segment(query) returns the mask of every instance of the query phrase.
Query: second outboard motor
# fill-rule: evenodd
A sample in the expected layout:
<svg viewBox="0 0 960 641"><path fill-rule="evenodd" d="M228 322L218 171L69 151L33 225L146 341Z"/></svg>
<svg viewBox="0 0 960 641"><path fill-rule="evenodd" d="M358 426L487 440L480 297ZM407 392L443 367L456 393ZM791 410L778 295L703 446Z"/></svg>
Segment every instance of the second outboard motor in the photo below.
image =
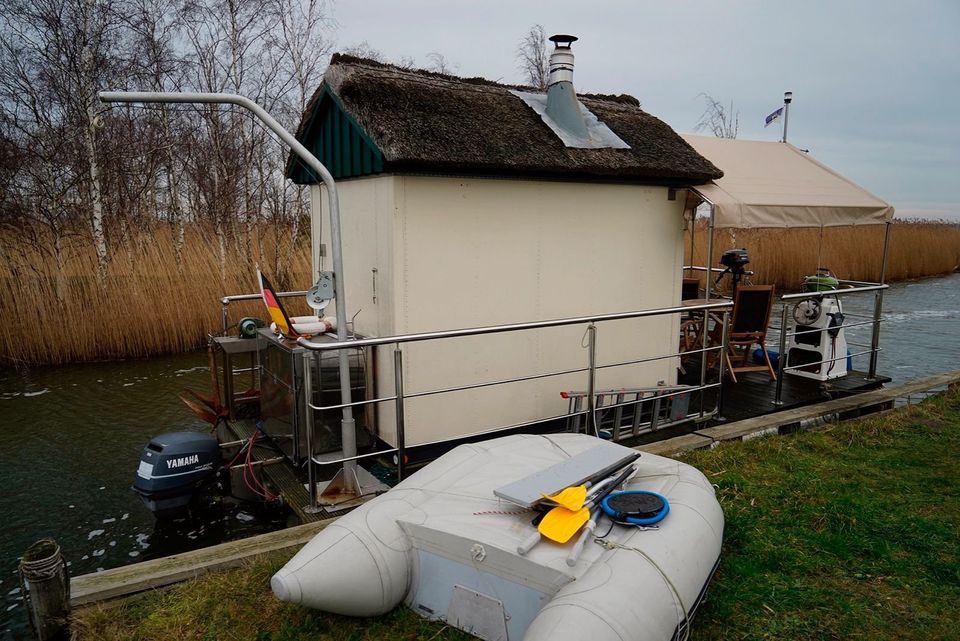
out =
<svg viewBox="0 0 960 641"><path fill-rule="evenodd" d="M184 511L198 498L210 490L216 482L218 472L221 466L220 449L216 437L210 434L195 432L178 432L159 435L152 439L142 451L138 470L132 489L143 501L146 507L158 517L171 516Z"/></svg>

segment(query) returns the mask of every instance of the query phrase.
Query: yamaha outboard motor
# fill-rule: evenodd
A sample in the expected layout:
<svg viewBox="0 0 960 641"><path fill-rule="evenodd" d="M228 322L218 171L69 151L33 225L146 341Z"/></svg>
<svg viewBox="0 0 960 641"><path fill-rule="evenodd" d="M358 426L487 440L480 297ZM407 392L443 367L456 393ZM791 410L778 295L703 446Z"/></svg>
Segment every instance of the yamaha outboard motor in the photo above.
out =
<svg viewBox="0 0 960 641"><path fill-rule="evenodd" d="M132 487L133 491L139 495L146 507L158 517L170 516L183 511L198 497L209 491L215 483L221 464L219 443L214 435L195 432L179 432L159 435L151 440L142 452L136 478Z"/></svg>

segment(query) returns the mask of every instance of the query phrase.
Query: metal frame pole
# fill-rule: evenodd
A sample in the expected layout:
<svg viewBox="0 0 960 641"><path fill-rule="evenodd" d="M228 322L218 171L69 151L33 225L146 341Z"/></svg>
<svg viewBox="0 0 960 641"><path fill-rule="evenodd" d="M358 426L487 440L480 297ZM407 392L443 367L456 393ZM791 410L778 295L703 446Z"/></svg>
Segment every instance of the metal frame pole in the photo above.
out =
<svg viewBox="0 0 960 641"><path fill-rule="evenodd" d="M705 298L710 301L712 286L712 271L715 228L715 205L710 201L709 233L708 236L707 253L706 260L707 274L705 282Z"/></svg>
<svg viewBox="0 0 960 641"><path fill-rule="evenodd" d="M402 351L397 344L394 353L394 368L395 386L396 436L397 458L397 468L398 482L404 479L406 470L404 404L403 367L403 360Z"/></svg>
<svg viewBox="0 0 960 641"><path fill-rule="evenodd" d="M879 340L884 290L880 289L875 294L875 298L869 367L868 374L868 379L875 379L877 369ZM886 225L883 254L881 267L880 280L881 285L885 284L885 277L889 256L889 249L892 227L892 222L888 221Z"/></svg>
<svg viewBox="0 0 960 641"><path fill-rule="evenodd" d="M596 421L595 394L596 372L596 327L594 323L590 323L587 329L588 347L588 358L589 362L588 373L588 387L587 394L589 422L588 425L592 427L594 436L599 436L599 431Z"/></svg>
<svg viewBox="0 0 960 641"><path fill-rule="evenodd" d="M314 411L312 405L312 393L313 389L312 376L312 366L314 358L319 358L319 353L306 350L303 354L303 381L304 411L306 435L306 444L307 454L306 458L308 485L310 500L309 509L316 508L318 500L316 474L313 458ZM299 442L298 437L295 446Z"/></svg>
<svg viewBox="0 0 960 641"><path fill-rule="evenodd" d="M337 329L337 342L345 342L348 338L343 266L340 217L338 195L333 177L323 164L263 108L248 98L234 94L218 93L140 92L101 92L97 95L103 103L175 103L230 104L237 105L252 112L313 171L320 177L327 189L330 211L331 241L335 276L334 280ZM348 353L340 349L338 355L339 362L342 414L341 426L342 446L344 458L356 457L356 442L355 423L352 410L351 384ZM359 494L360 488L356 487L355 460L344 461L343 473L346 490Z"/></svg>
<svg viewBox="0 0 960 641"><path fill-rule="evenodd" d="M712 283L712 262L715 228L715 204L704 199L709 204L710 210L708 229L706 265L705 290L705 298L709 301L711 297ZM709 342L708 337L709 331L710 315L708 311L703 310L703 325L701 331L702 342L701 346L704 351L701 354L701 388L706 384L708 354L706 350ZM701 403L701 416L703 416L705 407L705 394L702 388L700 393ZM718 400L722 395L722 387L723 381L721 376L719 380L720 386L717 393Z"/></svg>
<svg viewBox="0 0 960 641"><path fill-rule="evenodd" d="M787 357L786 352L787 338L788 308L788 303L782 304L779 344L778 366L775 396L773 404L778 406L784 404L781 398L785 363Z"/></svg>
<svg viewBox="0 0 960 641"><path fill-rule="evenodd" d="M725 311L723 316L721 345L718 376L718 381L721 385L718 389L717 398L716 411L718 418L722 418L723 384L729 339L730 321L730 311Z"/></svg>

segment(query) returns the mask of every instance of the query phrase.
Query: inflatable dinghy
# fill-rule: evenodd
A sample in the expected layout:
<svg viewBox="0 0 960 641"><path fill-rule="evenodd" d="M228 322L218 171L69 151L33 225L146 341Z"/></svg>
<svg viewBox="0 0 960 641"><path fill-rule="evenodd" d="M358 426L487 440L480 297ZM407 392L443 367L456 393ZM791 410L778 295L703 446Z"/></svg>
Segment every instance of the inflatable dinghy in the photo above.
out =
<svg viewBox="0 0 960 641"><path fill-rule="evenodd" d="M615 453L637 453L633 450L578 433L540 436L518 435L457 447L387 492L337 520L312 539L272 578L271 587L279 599L334 613L362 617L385 614L402 602L425 617L444 621L488 641L630 641L682 639L719 560L724 520L712 486L697 469L677 461L645 453L632 464L636 469L618 490L654 492L667 500L670 510L654 528L612 523L611 517L601 516L572 567L567 563L578 537L562 545L543 538L524 554L518 552L535 536L534 513L495 495L493 491L583 454L601 443Z"/></svg>

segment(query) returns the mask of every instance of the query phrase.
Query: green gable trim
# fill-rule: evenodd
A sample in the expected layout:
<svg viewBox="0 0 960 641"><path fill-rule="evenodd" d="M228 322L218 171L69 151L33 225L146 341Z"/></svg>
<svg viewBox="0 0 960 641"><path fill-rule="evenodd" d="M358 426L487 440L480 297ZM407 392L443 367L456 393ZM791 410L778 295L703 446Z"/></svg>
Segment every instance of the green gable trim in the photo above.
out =
<svg viewBox="0 0 960 641"><path fill-rule="evenodd" d="M382 173L384 165L383 154L358 123L344 109L342 103L325 85L315 102L308 124L299 140L328 169L335 179L347 178ZM312 184L320 182L320 177L298 160L288 170L288 178L299 184Z"/></svg>

